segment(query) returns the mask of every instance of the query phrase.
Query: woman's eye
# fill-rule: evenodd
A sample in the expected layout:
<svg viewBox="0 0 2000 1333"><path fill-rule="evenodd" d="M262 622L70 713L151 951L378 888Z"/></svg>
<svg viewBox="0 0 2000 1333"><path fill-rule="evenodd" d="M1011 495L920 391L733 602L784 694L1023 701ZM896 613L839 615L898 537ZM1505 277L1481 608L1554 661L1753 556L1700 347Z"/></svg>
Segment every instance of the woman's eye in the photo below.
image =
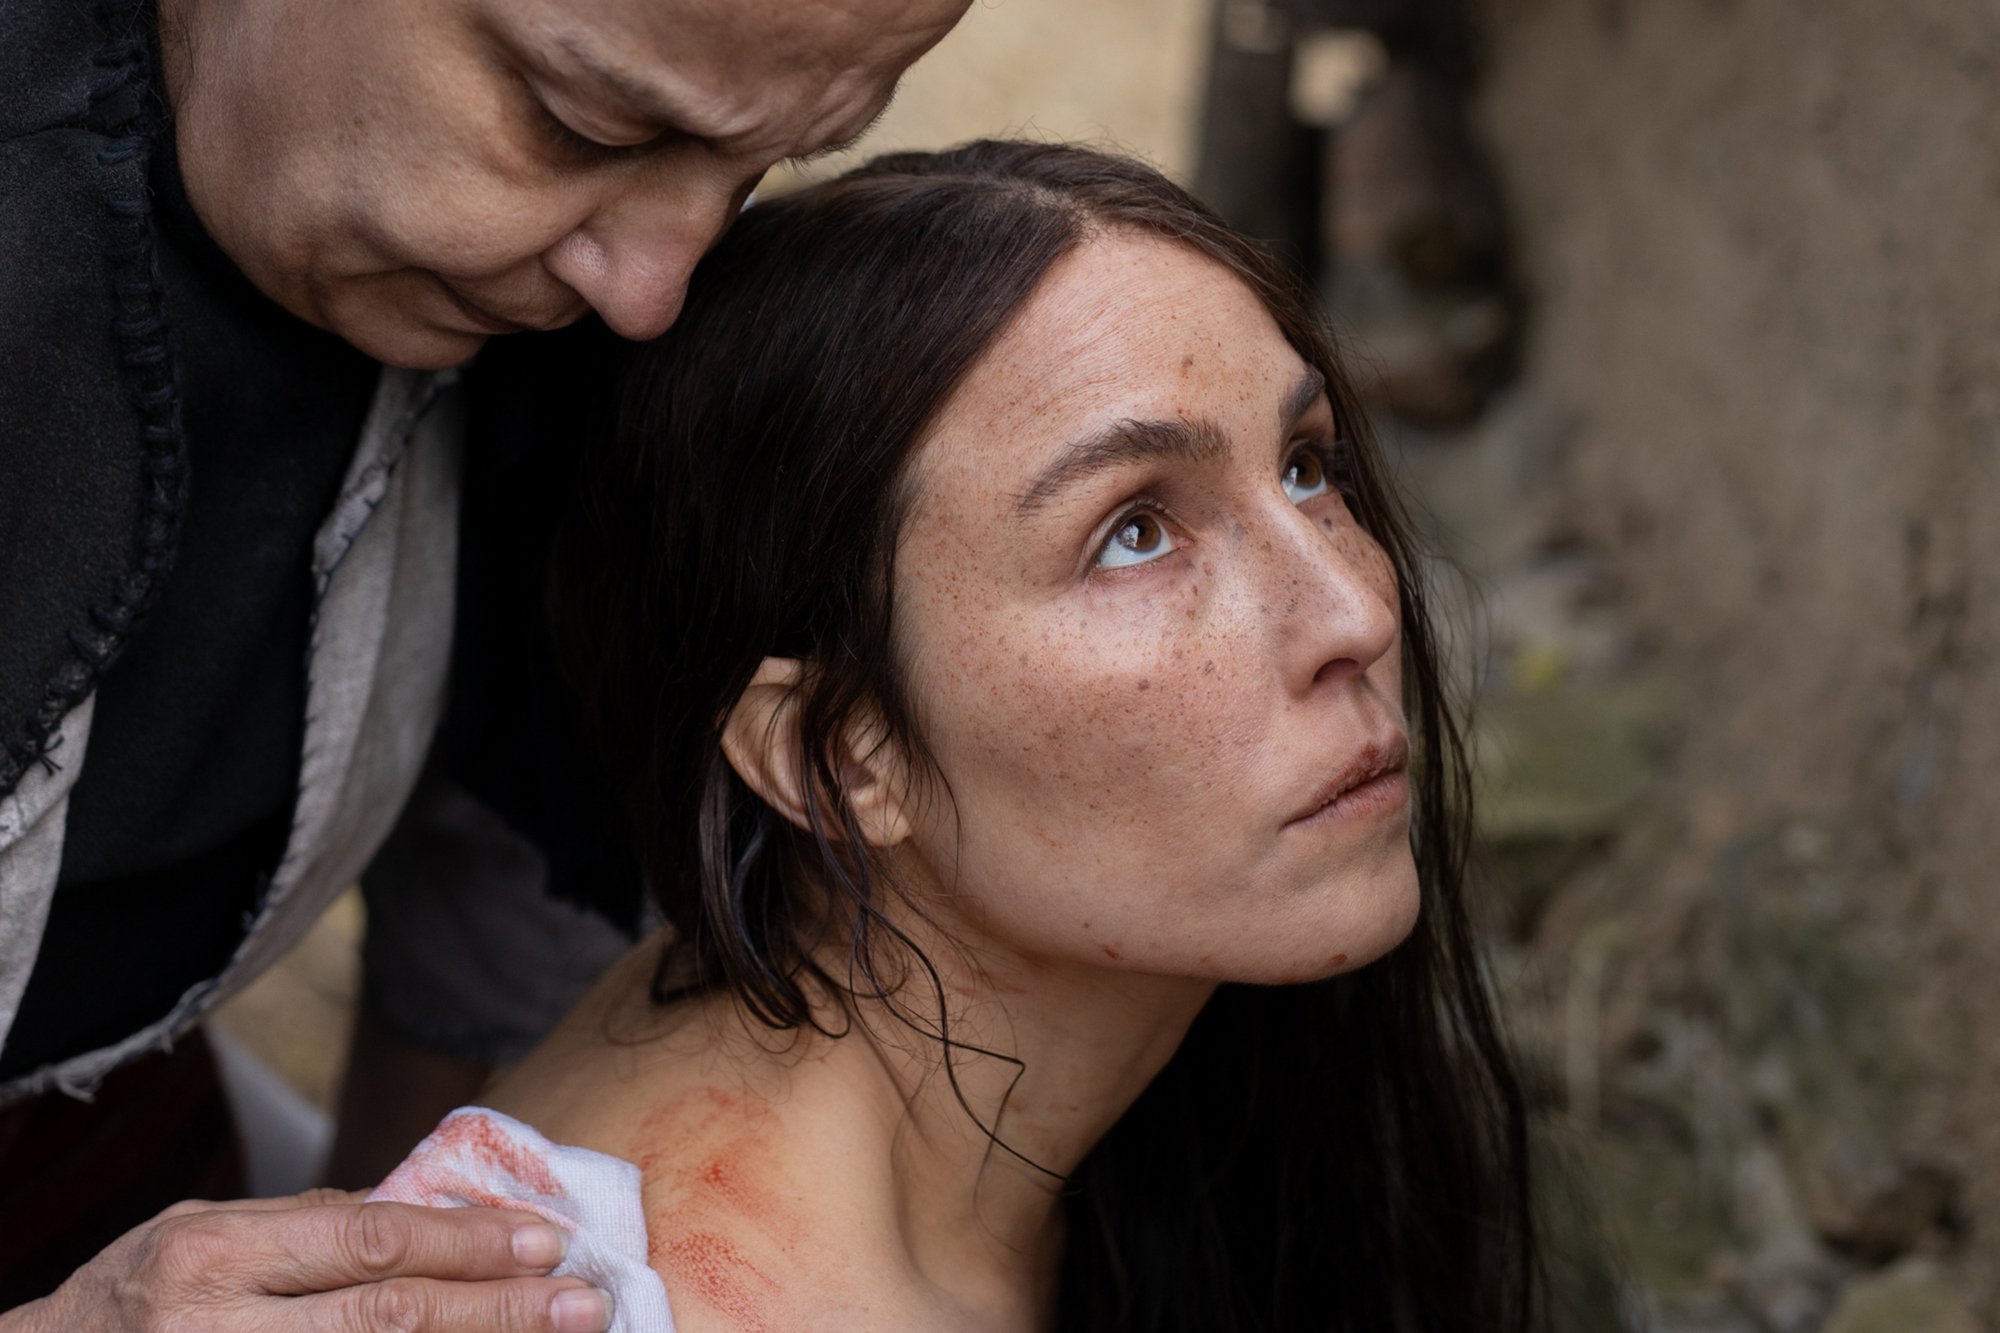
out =
<svg viewBox="0 0 2000 1333"><path fill-rule="evenodd" d="M1316 450L1302 449L1292 455L1285 465L1282 478L1282 485L1288 497L1296 504L1326 493L1333 488L1325 461Z"/></svg>
<svg viewBox="0 0 2000 1333"><path fill-rule="evenodd" d="M1120 568L1146 563L1178 548L1159 517L1140 510L1124 518L1113 531L1098 556L1097 568Z"/></svg>

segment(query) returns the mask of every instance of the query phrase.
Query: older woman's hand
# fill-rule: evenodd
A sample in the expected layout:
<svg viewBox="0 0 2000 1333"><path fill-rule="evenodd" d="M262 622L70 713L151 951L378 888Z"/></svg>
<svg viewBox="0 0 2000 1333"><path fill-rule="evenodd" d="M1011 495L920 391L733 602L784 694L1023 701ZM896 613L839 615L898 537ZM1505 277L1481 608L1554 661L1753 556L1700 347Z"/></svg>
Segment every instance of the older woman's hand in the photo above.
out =
<svg viewBox="0 0 2000 1333"><path fill-rule="evenodd" d="M0 1333L135 1333L271 1331L442 1333L600 1333L609 1326L609 1298L578 1279L546 1276L564 1254L563 1233L531 1214L483 1208L434 1209L379 1202L335 1191L316 1191L291 1198L227 1203L183 1202L123 1236L43 1300L0 1316Z"/></svg>

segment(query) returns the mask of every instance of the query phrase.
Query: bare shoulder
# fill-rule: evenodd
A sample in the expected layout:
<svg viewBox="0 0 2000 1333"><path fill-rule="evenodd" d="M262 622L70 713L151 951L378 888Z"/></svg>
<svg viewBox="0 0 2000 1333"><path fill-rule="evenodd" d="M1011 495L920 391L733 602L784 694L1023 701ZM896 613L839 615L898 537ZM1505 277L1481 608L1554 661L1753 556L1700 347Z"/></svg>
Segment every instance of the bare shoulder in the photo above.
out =
<svg viewBox="0 0 2000 1333"><path fill-rule="evenodd" d="M609 1151L590 1131L618 1124L626 1115L625 1104L643 1095L654 1065L672 1056L657 1039L667 1030L668 1018L653 1009L648 998L650 982L665 943L657 935L637 944L618 960L526 1058L498 1078L484 1093L485 1103L533 1125L554 1139Z"/></svg>
<svg viewBox="0 0 2000 1333"><path fill-rule="evenodd" d="M868 1154L880 1140L879 1109L852 1096L841 1057L808 1038L746 1030L726 1001L692 1003L670 1014L647 1008L645 980L657 955L635 950L530 1058L489 1090L489 1104L534 1126L555 1141L594 1149L630 1161L640 1169L650 1262L665 1284L678 1333L809 1333L821 1329L932 1330L960 1325L928 1308L904 1257L887 1188L891 1165Z"/></svg>
<svg viewBox="0 0 2000 1333"><path fill-rule="evenodd" d="M650 1262L667 1287L680 1333L758 1333L907 1326L889 1314L907 1295L887 1233L869 1213L865 1193L846 1175L853 1163L840 1150L835 1111L809 1097L774 1099L738 1082L703 1079L661 1097L631 1122L628 1155L642 1170Z"/></svg>

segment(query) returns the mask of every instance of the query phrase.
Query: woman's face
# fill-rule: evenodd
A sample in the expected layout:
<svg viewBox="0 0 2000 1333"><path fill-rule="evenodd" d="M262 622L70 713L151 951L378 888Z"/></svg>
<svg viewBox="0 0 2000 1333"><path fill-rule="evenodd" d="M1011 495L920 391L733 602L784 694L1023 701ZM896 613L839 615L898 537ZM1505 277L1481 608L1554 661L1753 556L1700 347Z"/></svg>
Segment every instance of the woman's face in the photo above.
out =
<svg viewBox="0 0 2000 1333"><path fill-rule="evenodd" d="M913 463L917 495L897 552L899 643L918 724L952 799L921 802L904 851L938 890L950 934L1033 965L1066 963L1227 980L1295 982L1358 966L1391 949L1413 924L1419 896L1409 840L1396 581L1387 556L1344 505L1334 416L1316 378L1251 291L1223 267L1165 240L1115 233L1089 242L1062 261L962 385Z"/></svg>

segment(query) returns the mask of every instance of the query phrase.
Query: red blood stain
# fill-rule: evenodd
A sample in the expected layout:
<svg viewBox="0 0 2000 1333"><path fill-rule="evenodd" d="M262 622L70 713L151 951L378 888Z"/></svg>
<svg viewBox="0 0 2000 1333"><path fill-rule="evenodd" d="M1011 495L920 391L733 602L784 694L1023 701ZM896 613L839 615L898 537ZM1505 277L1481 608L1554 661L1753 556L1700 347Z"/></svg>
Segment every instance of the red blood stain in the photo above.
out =
<svg viewBox="0 0 2000 1333"><path fill-rule="evenodd" d="M561 1195L562 1188L546 1162L506 1136L502 1129L484 1116L467 1114L454 1117L438 1127L430 1137L430 1151L441 1153L459 1151L478 1162L506 1174L534 1193L546 1196Z"/></svg>
<svg viewBox="0 0 2000 1333"><path fill-rule="evenodd" d="M1106 957L1113 960L1118 960L1122 958L1122 953L1117 949L1109 945L1102 945L1102 950Z"/></svg>
<svg viewBox="0 0 2000 1333"><path fill-rule="evenodd" d="M643 1118L637 1142L643 1146L633 1158L648 1182L667 1179L683 1172L690 1145L712 1140L718 1135L738 1134L768 1111L761 1103L751 1104L741 1097L716 1088L703 1088L664 1100Z"/></svg>
<svg viewBox="0 0 2000 1333"><path fill-rule="evenodd" d="M691 1231L668 1239L656 1237L649 1249L649 1262L663 1273L670 1291L688 1291L719 1313L733 1320L744 1333L770 1333L773 1327L768 1316L767 1301L780 1290L776 1282L755 1266L728 1237L709 1231Z"/></svg>
<svg viewBox="0 0 2000 1333"><path fill-rule="evenodd" d="M744 1141L734 1141L723 1152L703 1162L692 1175L701 1192L700 1202L709 1206L720 1204L761 1223L768 1224L775 1219L778 1209L775 1198L746 1175L742 1159L749 1144Z"/></svg>
<svg viewBox="0 0 2000 1333"><path fill-rule="evenodd" d="M770 1303L779 1288L748 1256L741 1243L766 1260L798 1265L801 1250L813 1248L814 1232L797 1213L797 1203L787 1195L767 1138L773 1126L773 1111L764 1100L705 1087L660 1103L641 1122L640 1150L634 1156L644 1176L648 1203L649 1260L673 1291L684 1290L747 1330L771 1329Z"/></svg>
<svg viewBox="0 0 2000 1333"><path fill-rule="evenodd" d="M768 1148L757 1135L746 1132L708 1147L708 1151L692 1158L688 1165L668 1168L659 1179L675 1191L674 1203L665 1214L671 1225L685 1226L696 1223L728 1226L733 1229L747 1224L772 1241L788 1255L809 1236L787 1199L768 1182L771 1171Z"/></svg>
<svg viewBox="0 0 2000 1333"><path fill-rule="evenodd" d="M1331 960L1332 965L1337 966L1345 964L1349 956L1344 953L1337 953Z"/></svg>
<svg viewBox="0 0 2000 1333"><path fill-rule="evenodd" d="M380 1191L382 1197L391 1201L426 1206L471 1206L531 1212L571 1233L577 1229L574 1221L532 1198L509 1197L484 1186L453 1167L433 1162L407 1164L385 1181Z"/></svg>

